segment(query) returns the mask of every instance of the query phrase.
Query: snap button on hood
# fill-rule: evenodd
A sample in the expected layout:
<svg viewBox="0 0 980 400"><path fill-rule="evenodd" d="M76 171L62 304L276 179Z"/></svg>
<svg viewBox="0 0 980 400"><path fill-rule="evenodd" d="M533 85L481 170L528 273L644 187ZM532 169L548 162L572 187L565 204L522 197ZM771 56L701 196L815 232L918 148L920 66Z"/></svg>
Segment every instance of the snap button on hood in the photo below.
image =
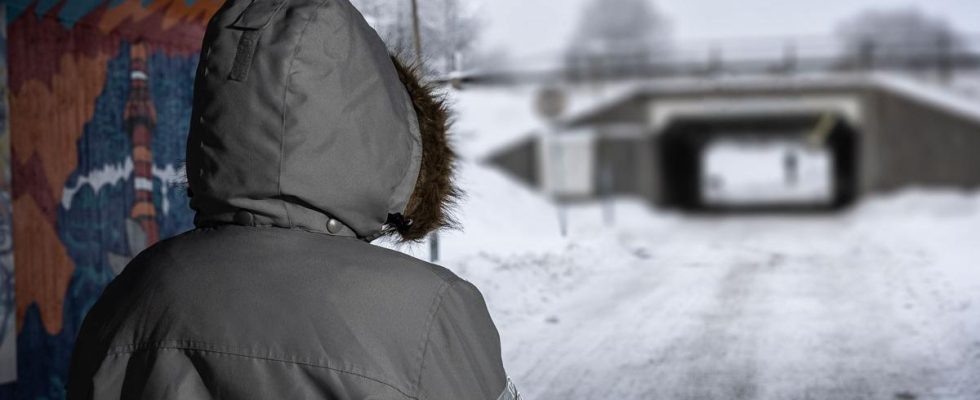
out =
<svg viewBox="0 0 980 400"><path fill-rule="evenodd" d="M334 234L340 233L343 228L343 224L339 221L335 219L330 219L330 220L327 224L327 229L329 233Z"/></svg>
<svg viewBox="0 0 980 400"><path fill-rule="evenodd" d="M239 210L241 211L236 212L233 219L234 223L239 225L250 226L254 226L255 222L253 214L249 212L244 210Z"/></svg>

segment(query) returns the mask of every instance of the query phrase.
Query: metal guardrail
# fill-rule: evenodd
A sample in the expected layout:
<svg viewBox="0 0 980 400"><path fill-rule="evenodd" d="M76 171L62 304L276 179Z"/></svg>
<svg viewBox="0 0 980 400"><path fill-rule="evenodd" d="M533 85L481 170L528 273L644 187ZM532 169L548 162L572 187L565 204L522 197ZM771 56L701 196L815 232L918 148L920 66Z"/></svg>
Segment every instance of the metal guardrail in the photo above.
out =
<svg viewBox="0 0 980 400"><path fill-rule="evenodd" d="M980 71L980 34L960 37L959 42L916 43L879 41L866 43L850 49L838 39L823 37L797 38L764 38L713 42L707 41L681 43L659 52L608 52L565 57L557 54L543 55L523 60L529 63L549 57L554 60L551 65L541 68L520 66L510 69L458 72L435 80L456 85L479 84L487 85L544 82L565 82L570 83L652 78L691 77L774 74L781 75L820 73L895 71L932 72L945 79L960 71Z"/></svg>

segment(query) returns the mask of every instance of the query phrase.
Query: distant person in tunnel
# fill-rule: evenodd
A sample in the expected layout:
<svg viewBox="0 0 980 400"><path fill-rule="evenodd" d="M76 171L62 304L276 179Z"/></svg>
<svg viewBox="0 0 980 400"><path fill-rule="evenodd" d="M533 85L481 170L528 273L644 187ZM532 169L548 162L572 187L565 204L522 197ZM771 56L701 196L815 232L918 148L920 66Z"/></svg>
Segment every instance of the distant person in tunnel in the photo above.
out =
<svg viewBox="0 0 980 400"><path fill-rule="evenodd" d="M783 160L785 181L788 186L793 186L797 184L799 173L799 163L797 151L793 148L785 150Z"/></svg>
<svg viewBox="0 0 980 400"><path fill-rule="evenodd" d="M412 242L452 223L447 208L458 195L452 183L454 155L447 138L447 111L441 99L414 72L389 55L379 37L347 0L229 1L212 17L205 36L195 84L193 116L187 145L186 174L197 229L161 242L138 255L106 289L86 317L76 341L68 384L69 399L487 399L519 399L502 366L498 333L477 288L443 268L368 243L383 237Z"/></svg>

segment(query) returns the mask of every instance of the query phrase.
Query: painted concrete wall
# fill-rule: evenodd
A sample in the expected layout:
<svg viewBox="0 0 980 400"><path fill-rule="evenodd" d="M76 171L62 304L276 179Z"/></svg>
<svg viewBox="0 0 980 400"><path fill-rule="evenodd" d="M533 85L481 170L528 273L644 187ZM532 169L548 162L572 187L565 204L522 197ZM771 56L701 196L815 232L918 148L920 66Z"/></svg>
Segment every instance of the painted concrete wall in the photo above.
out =
<svg viewBox="0 0 980 400"><path fill-rule="evenodd" d="M13 261L12 210L10 187L10 149L9 116L7 104L7 67L6 4L0 4L0 385L11 386L17 377L16 338L15 274ZM0 398L5 398L4 390L0 387Z"/></svg>
<svg viewBox="0 0 980 400"><path fill-rule="evenodd" d="M886 89L880 88L873 91L873 98L868 108L869 118L876 122L873 128L874 140L866 153L875 168L868 190L873 191L887 191L909 186L935 186L971 189L980 187L980 120Z"/></svg>
<svg viewBox="0 0 980 400"><path fill-rule="evenodd" d="M194 75L206 22L223 2L219 0L71 0L57 1L7 0L6 4L6 97L9 107L4 126L9 129L10 158L1 157L11 176L0 180L0 222L3 236L0 251L14 253L16 302L13 310L3 308L4 319L16 327L16 382L0 382L0 399L63 399L69 359L83 317L106 285L127 261L152 243L190 229L193 215L179 181L190 118ZM10 199L2 198L7 182L11 182ZM12 210L13 222L4 216Z"/></svg>

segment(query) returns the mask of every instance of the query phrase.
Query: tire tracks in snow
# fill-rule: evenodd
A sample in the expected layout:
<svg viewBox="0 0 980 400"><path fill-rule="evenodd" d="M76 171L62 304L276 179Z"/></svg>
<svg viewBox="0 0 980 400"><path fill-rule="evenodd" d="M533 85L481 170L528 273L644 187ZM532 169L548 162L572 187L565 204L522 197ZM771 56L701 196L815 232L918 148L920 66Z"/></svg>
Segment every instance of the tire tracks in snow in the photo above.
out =
<svg viewBox="0 0 980 400"><path fill-rule="evenodd" d="M509 370L529 399L742 399L746 400L953 399L972 400L980 397L980 343L976 326L963 316L975 297L956 292L931 253L916 244L914 237L907 241L855 226L838 217L780 222L760 220L689 220L668 236L653 236L639 241L641 252L622 242L619 248L603 249L603 258L594 254L594 246L563 257L578 263L574 277L559 283L570 290L501 328Z"/></svg>

